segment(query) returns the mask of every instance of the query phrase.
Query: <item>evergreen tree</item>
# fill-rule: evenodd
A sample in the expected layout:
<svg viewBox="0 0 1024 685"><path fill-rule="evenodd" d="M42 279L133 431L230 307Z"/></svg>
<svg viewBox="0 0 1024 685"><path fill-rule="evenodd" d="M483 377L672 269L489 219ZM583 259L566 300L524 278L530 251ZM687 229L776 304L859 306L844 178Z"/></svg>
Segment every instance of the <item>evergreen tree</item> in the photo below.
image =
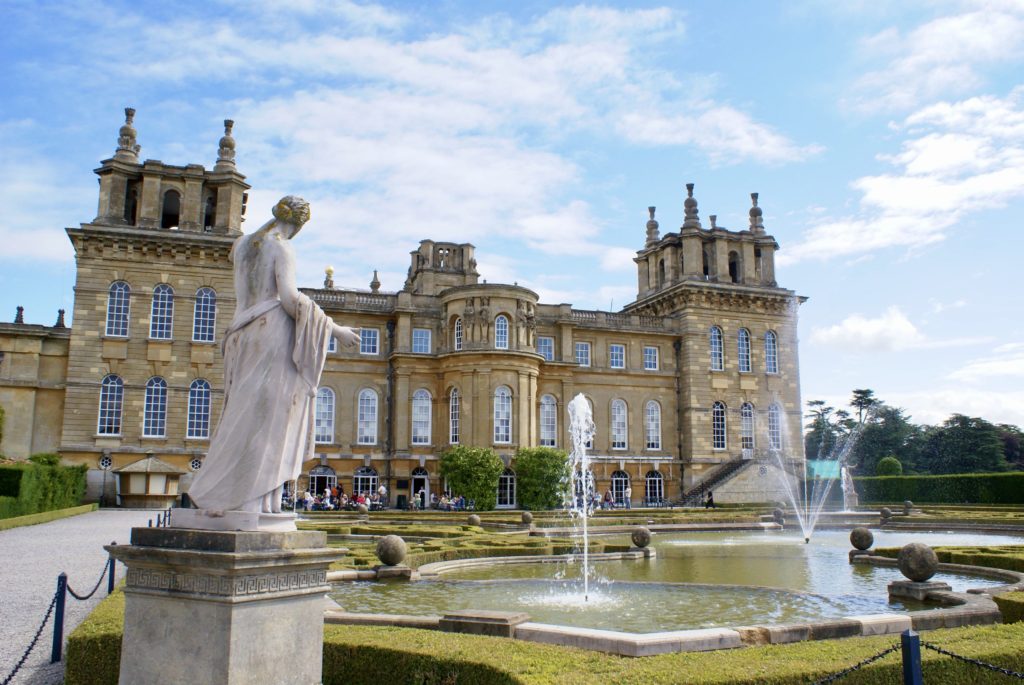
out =
<svg viewBox="0 0 1024 685"><path fill-rule="evenodd" d="M1007 470L1008 465L1004 457L1004 446L999 429L984 419L955 414L940 426L931 431L923 446L922 463L932 474L971 473L987 473Z"/></svg>

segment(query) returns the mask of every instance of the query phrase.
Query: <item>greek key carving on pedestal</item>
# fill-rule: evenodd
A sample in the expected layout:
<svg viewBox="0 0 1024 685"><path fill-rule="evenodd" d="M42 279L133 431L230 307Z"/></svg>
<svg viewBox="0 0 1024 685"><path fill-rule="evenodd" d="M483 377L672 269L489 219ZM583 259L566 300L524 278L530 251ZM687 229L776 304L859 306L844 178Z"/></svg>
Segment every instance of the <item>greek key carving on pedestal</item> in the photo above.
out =
<svg viewBox="0 0 1024 685"><path fill-rule="evenodd" d="M316 569L229 577L208 574L177 573L145 568L129 568L127 574L127 587L163 590L174 592L228 596L243 596L285 592L322 586L327 584L325 569Z"/></svg>

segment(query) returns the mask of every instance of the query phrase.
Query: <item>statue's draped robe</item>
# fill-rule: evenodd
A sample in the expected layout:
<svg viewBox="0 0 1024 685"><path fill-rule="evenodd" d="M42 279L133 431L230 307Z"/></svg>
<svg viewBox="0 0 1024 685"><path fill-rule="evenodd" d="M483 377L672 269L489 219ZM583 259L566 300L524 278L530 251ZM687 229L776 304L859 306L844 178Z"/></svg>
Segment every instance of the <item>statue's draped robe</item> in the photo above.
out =
<svg viewBox="0 0 1024 685"><path fill-rule="evenodd" d="M266 494L298 476L303 461L313 457L315 399L332 329L332 322L310 298L299 293L295 320L286 313L277 299L261 302L237 314L224 339L225 405L211 440L209 451L189 490L189 496L200 508L224 511L241 509L242 505Z"/></svg>

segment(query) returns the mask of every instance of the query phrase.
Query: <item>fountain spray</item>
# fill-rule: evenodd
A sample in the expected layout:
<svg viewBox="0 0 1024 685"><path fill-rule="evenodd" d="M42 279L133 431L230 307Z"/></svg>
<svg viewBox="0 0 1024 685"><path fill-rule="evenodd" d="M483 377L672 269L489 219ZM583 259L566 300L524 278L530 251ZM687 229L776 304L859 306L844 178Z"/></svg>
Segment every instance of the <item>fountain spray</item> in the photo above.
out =
<svg viewBox="0 0 1024 685"><path fill-rule="evenodd" d="M595 431L591 408L589 403L583 394L579 394L568 404L570 438L573 446L569 456L569 467L568 510L571 518L582 522L583 540L583 551L582 555L584 587L584 601L588 601L589 589L589 548L588 523L594 487L586 445L592 442Z"/></svg>

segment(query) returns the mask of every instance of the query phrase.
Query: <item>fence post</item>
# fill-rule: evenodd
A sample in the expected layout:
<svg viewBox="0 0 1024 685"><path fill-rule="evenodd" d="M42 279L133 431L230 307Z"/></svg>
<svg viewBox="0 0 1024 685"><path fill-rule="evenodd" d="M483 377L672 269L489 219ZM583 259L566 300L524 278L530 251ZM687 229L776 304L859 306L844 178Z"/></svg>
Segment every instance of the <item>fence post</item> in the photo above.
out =
<svg viewBox="0 0 1024 685"><path fill-rule="evenodd" d="M116 561L112 555L108 557L108 564L107 573L108 577L107 588L108 596L113 593L115 581L115 567ZM116 546L116 541L112 541L110 546Z"/></svg>
<svg viewBox="0 0 1024 685"><path fill-rule="evenodd" d="M58 576L57 582L56 599L51 659L51 663L56 663L61 661L62 654L63 632L65 605L67 586L67 574L63 572Z"/></svg>
<svg viewBox="0 0 1024 685"><path fill-rule="evenodd" d="M909 628L901 634L903 677L903 685L923 685L923 679L921 667L920 635Z"/></svg>

